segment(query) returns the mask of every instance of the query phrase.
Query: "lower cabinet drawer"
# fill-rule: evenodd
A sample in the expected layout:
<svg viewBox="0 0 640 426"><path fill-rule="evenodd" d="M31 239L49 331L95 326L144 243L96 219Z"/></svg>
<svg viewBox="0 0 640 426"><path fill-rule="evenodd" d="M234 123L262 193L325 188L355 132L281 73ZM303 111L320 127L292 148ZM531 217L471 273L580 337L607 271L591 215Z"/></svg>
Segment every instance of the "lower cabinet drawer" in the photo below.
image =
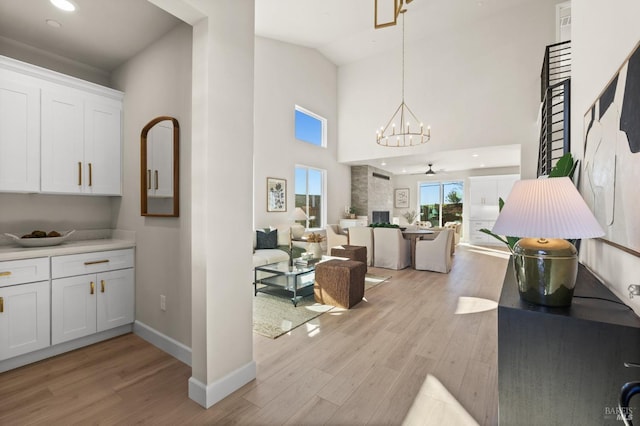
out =
<svg viewBox="0 0 640 426"><path fill-rule="evenodd" d="M51 258L51 274L53 279L101 272L134 267L134 249L124 249L118 250L96 252L59 256L55 256Z"/></svg>
<svg viewBox="0 0 640 426"><path fill-rule="evenodd" d="M0 287L2 287L40 281L49 279L49 258L44 257L40 258L36 258L19 260L5 261L0 262Z"/></svg>

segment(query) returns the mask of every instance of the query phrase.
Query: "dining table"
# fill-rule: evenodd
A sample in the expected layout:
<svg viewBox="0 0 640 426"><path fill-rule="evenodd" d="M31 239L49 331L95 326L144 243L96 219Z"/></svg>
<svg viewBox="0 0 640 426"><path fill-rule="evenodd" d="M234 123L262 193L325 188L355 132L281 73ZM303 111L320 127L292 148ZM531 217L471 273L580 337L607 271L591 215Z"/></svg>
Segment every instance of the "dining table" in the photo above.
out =
<svg viewBox="0 0 640 426"><path fill-rule="evenodd" d="M416 241L428 235L434 234L434 231L426 229L406 229L401 231L405 239L410 239L411 266L415 269L415 253Z"/></svg>

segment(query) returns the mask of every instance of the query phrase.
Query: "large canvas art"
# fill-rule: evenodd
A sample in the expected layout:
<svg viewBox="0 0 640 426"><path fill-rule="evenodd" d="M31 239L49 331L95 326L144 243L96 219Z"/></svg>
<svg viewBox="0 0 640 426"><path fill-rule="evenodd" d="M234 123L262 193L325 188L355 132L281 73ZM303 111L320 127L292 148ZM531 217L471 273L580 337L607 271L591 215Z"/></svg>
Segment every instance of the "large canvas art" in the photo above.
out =
<svg viewBox="0 0 640 426"><path fill-rule="evenodd" d="M640 119L640 43L634 50L586 113L584 118L585 140L584 167L580 187L583 195L605 232L604 241L640 257Z"/></svg>

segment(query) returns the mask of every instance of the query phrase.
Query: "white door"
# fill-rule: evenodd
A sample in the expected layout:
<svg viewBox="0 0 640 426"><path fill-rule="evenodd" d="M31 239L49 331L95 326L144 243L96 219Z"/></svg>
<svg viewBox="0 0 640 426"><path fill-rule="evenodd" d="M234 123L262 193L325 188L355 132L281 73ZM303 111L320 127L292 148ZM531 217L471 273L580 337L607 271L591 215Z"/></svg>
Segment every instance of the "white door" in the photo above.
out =
<svg viewBox="0 0 640 426"><path fill-rule="evenodd" d="M0 360L6 359L29 352L44 348L50 345L50 310L49 281L43 281L34 283L18 285L0 288Z"/></svg>
<svg viewBox="0 0 640 426"><path fill-rule="evenodd" d="M39 192L40 188L40 88L7 80L4 74L0 82L0 191L20 191Z"/></svg>
<svg viewBox="0 0 640 426"><path fill-rule="evenodd" d="M102 195L121 195L121 110L119 106L103 104L93 101L87 101L84 115L85 119L85 129L84 133L85 147L85 162L84 175L85 189L88 193Z"/></svg>
<svg viewBox="0 0 640 426"><path fill-rule="evenodd" d="M41 188L42 192L67 193L83 193L84 180L83 103L82 98L74 92L64 93L55 92L50 90L42 90L41 117L42 121L41 130Z"/></svg>
<svg viewBox="0 0 640 426"><path fill-rule="evenodd" d="M135 291L134 286L134 269L124 269L122 270L113 271L97 274L97 282L99 290L97 304L97 331L101 331L127 324L134 322Z"/></svg>
<svg viewBox="0 0 640 426"><path fill-rule="evenodd" d="M52 345L96 333L96 295L98 288L96 284L96 274L79 276L52 280L51 323Z"/></svg>

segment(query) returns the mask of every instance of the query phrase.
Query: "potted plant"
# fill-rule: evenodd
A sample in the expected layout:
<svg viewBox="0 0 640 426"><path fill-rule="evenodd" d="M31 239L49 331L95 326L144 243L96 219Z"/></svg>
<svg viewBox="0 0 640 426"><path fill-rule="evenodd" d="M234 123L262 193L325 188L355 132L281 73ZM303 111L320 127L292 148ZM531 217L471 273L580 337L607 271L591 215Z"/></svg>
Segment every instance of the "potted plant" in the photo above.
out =
<svg viewBox="0 0 640 426"><path fill-rule="evenodd" d="M407 221L409 225L412 225L415 221L417 217L418 216L416 211L414 210L410 210L412 211L406 211L403 215L403 216Z"/></svg>
<svg viewBox="0 0 640 426"><path fill-rule="evenodd" d="M313 258L317 259L322 257L322 253L321 242L325 239L321 234L313 233L313 232L307 236L306 239L308 243L307 252L312 253Z"/></svg>
<svg viewBox="0 0 640 426"><path fill-rule="evenodd" d="M348 211L349 215L349 218L354 219L356 218L356 209L353 207L349 207Z"/></svg>

